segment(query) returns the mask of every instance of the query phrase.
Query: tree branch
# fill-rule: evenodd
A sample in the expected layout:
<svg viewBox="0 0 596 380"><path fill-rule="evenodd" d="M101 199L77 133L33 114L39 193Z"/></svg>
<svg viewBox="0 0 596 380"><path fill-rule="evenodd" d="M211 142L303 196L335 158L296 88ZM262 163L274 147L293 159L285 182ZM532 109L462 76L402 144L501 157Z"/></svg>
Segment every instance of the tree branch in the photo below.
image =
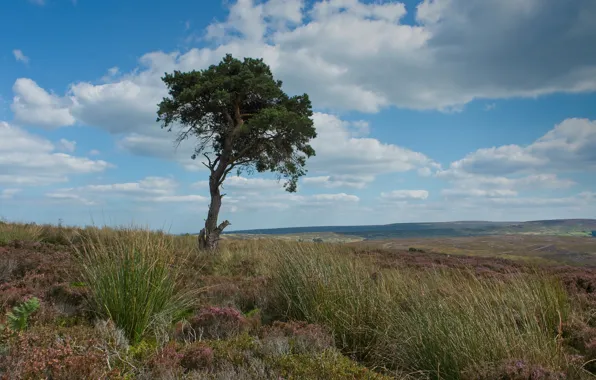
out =
<svg viewBox="0 0 596 380"><path fill-rule="evenodd" d="M211 159L209 157L206 153L203 153L203 156L207 159L209 164L207 166L204 162L203 165L204 165L211 170L213 170L214 166L212 163Z"/></svg>

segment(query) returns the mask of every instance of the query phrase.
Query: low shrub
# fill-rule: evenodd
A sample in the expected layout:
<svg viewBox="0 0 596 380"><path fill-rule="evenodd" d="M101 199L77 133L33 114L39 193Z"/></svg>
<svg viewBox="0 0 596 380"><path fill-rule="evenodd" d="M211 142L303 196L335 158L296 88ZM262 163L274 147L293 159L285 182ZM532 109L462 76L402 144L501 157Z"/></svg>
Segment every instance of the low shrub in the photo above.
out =
<svg viewBox="0 0 596 380"><path fill-rule="evenodd" d="M147 365L150 371L151 377L153 379L177 379L185 372L181 365L181 361L184 355L178 351L176 344L170 343L165 346L150 358Z"/></svg>
<svg viewBox="0 0 596 380"><path fill-rule="evenodd" d="M2 365L11 378L18 379L56 379L73 380L95 378L107 378L116 379L119 371L108 368L105 353L96 348L98 341L95 337L93 328L81 326L77 326L67 329L51 330L45 327L34 328L24 333L15 336L9 340L8 354L4 357Z"/></svg>
<svg viewBox="0 0 596 380"><path fill-rule="evenodd" d="M319 325L296 321L287 322L275 321L272 325L266 326L260 330L259 336L262 344L266 352L270 354L318 354L329 348L333 347L333 339L327 328Z"/></svg>
<svg viewBox="0 0 596 380"><path fill-rule="evenodd" d="M179 339L190 341L208 339L226 339L240 334L250 329L250 324L246 317L238 310L230 307L223 307L209 306L201 309L199 313L184 322L180 322L177 326L176 333Z"/></svg>
<svg viewBox="0 0 596 380"><path fill-rule="evenodd" d="M188 370L209 370L213 367L214 359L214 351L210 346L203 342L196 342L184 348L182 357L181 362L182 367Z"/></svg>
<svg viewBox="0 0 596 380"><path fill-rule="evenodd" d="M366 380L375 380L392 379L390 377L374 372L367 368L362 366L337 352L337 350L327 350L316 356L303 354L278 356L270 360L271 364L282 379L293 379L343 379Z"/></svg>

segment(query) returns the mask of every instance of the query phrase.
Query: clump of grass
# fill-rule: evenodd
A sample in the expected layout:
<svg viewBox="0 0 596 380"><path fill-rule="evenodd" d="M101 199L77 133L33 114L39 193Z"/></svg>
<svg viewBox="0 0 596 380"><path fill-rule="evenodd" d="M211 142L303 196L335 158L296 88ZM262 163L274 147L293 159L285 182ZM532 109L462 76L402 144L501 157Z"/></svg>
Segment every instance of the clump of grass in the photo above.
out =
<svg viewBox="0 0 596 380"><path fill-rule="evenodd" d="M0 220L0 245L5 245L13 241L40 242L44 228L45 227L32 223L8 223Z"/></svg>
<svg viewBox="0 0 596 380"><path fill-rule="evenodd" d="M390 369L398 373L424 373L431 377L456 378L488 363L506 360L521 360L547 368L560 369L566 366L560 343L561 326L569 314L570 305L563 287L551 277L529 274L510 274L500 277L480 279L466 270L440 269L415 270L407 269L380 271L335 246L306 244L278 244L270 248L276 261L273 284L279 299L279 307L290 317L328 326L333 331L337 345L346 353L356 356L370 365Z"/></svg>
<svg viewBox="0 0 596 380"><path fill-rule="evenodd" d="M81 267L82 279L88 285L91 292L93 309L100 315L113 320L116 325L123 330L132 344L138 343L149 328L156 330L170 324L193 306L194 296L198 291L186 288L182 282L182 270L190 251L180 249L173 236L144 229L126 228L111 229L87 228L81 232L75 245L76 256Z"/></svg>

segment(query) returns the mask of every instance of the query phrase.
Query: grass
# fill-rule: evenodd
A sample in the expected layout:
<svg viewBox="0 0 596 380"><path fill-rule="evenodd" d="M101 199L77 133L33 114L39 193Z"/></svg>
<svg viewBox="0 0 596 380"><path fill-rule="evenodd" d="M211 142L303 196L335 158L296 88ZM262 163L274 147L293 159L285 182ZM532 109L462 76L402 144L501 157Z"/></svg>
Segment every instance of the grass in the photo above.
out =
<svg viewBox="0 0 596 380"><path fill-rule="evenodd" d="M347 354L355 355L373 367L383 367L399 373L422 373L434 378L457 378L463 371L470 371L490 363L520 359L549 368L562 368L566 365L557 336L570 311L570 302L563 287L554 279L537 275L511 275L504 279L480 279L469 272L458 270L439 270L417 271L409 269L394 270L372 274L371 269L361 261L338 253L336 246L294 245L276 245L271 253L276 258L275 285L283 307L289 317L329 326L334 331L337 343Z"/></svg>
<svg viewBox="0 0 596 380"><path fill-rule="evenodd" d="M277 239L223 240L217 255L196 252L196 236L176 236L134 227L78 229L46 226L1 224L0 235L8 245L0 250L7 265L0 305L31 296L40 297L41 305L24 336L20 345L5 346L12 356L5 365L0 351L0 372L17 373L22 363L29 363L33 371L45 371L70 351L53 334L71 335L78 351L68 359L105 374L116 369L127 378L160 378L159 369L185 377L189 370L180 367L180 356L184 362L208 363L209 368L195 368L203 377L247 378L258 373L258 378L374 378L422 379L539 378L519 371L520 366L537 373L565 373L570 380L591 377L581 366L595 357L596 323L585 318L593 307L591 277L596 285L596 272L569 272L567 277L586 290L585 306L556 276L553 266L535 269L517 264L484 259L471 266L442 254L439 267L430 253L401 253L405 261L395 261L400 252L368 249L362 245L302 243ZM251 327L245 336L197 341L180 340L180 330L187 322L174 323L188 315L188 321L210 307L234 307L245 313L257 311L260 319L250 318ZM121 330L130 344L127 348L113 346L117 330L109 340L98 333L73 304L57 316L50 285L61 288L60 302L75 302L84 293L97 318L113 321L114 328ZM305 353L285 349L298 337L309 342L329 342L322 351L314 351L316 344L304 344L311 350ZM286 323L296 336L281 336L268 322ZM295 320L309 322L317 327L296 328ZM73 261L54 268L54 257ZM12 245L10 239L46 243ZM38 335L48 339L27 351ZM404 264L413 259L424 259L411 266ZM320 331L328 331L333 337L322 338ZM47 355L47 366L37 359ZM202 355L195 359L189 352Z"/></svg>
<svg viewBox="0 0 596 380"><path fill-rule="evenodd" d="M44 227L33 223L8 223L0 220L0 246L5 245L15 240L19 241L38 242L41 240L44 229Z"/></svg>
<svg viewBox="0 0 596 380"><path fill-rule="evenodd" d="M93 298L93 305L97 313L114 321L117 326L121 328L132 343L138 343L149 328L157 329L160 325L168 326L192 306L193 293L182 284L181 270L190 252L180 248L173 236L149 231L130 228L114 229L89 229L82 231L80 239L81 245L76 246L77 258L82 268L82 279L90 288Z"/></svg>

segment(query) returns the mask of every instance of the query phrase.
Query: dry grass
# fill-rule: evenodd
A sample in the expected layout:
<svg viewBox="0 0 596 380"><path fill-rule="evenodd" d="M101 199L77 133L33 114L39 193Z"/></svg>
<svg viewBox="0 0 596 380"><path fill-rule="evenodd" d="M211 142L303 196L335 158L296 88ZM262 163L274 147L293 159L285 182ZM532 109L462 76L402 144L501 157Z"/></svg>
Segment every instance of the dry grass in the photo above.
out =
<svg viewBox="0 0 596 380"><path fill-rule="evenodd" d="M160 373L176 374L177 378L216 378L225 374L233 378L380 378L348 357L393 378L426 379L537 378L532 373L548 374L565 373L569 379L589 378L588 372L580 368L589 360L596 359L596 323L588 317L596 274L575 272L564 278L568 290L572 284L575 292L585 292L582 304L549 272L509 264L504 260L474 259L455 263L452 268L446 255L366 250L360 245L298 243L278 239L224 240L217 255L196 252L196 236L175 236L145 229L88 227L83 229L28 225L0 225L6 247L0 247L8 268L4 288L14 293L15 300L28 297L27 288L42 300L39 319L32 321L32 334L44 331L48 345L55 344L56 321L71 321L52 308L53 299L41 290L58 281L70 297L72 291L82 289L88 295L96 315L113 321L116 328L122 329L131 346L114 347L101 336L88 348L97 358L107 357L108 368L103 368L104 359L92 362L99 372L119 371L125 378L159 378ZM257 332L208 342L175 342L179 325L173 323L188 312L190 322L206 310L239 310L238 319L256 320L250 331ZM303 337L272 334L267 324L275 320L302 320L315 325L289 324L292 334L315 334ZM330 331L335 347L304 353L318 344L305 344L300 350L292 350L298 338L316 342L327 342L321 331ZM0 372L16 370L9 366L35 359L33 350L25 360L14 350L27 345L8 347L10 362L3 368L0 352ZM70 255L74 262L59 267L73 272L67 281L63 272L49 273L52 256L63 260ZM21 256L34 249L39 266ZM10 240L53 243L16 246ZM82 369L85 356L78 351L75 356ZM67 283L83 273L75 288ZM417 265L402 265L409 260L421 258ZM68 334L69 327L60 327L60 334ZM156 339L149 332L158 332L164 339ZM185 366L192 362L195 368L190 372ZM435 266L435 256L442 258L439 266ZM473 263L482 261L482 272ZM73 326L87 326L77 319ZM94 330L88 327L82 329L92 335ZM54 351L47 351L49 364ZM397 256L405 257L403 262L394 261Z"/></svg>
<svg viewBox="0 0 596 380"><path fill-rule="evenodd" d="M328 326L334 331L337 343L346 353L356 356L373 366L385 367L400 373L421 373L433 377L457 378L460 373L489 363L510 360L524 360L548 368L564 370L567 364L560 346L560 326L569 316L571 305L562 285L549 276L512 274L506 279L479 279L470 272L450 269L419 271L405 269L376 272L360 260L338 251L336 246L318 245L275 244L268 249L276 261L274 286L283 302L282 306L290 317Z"/></svg>

